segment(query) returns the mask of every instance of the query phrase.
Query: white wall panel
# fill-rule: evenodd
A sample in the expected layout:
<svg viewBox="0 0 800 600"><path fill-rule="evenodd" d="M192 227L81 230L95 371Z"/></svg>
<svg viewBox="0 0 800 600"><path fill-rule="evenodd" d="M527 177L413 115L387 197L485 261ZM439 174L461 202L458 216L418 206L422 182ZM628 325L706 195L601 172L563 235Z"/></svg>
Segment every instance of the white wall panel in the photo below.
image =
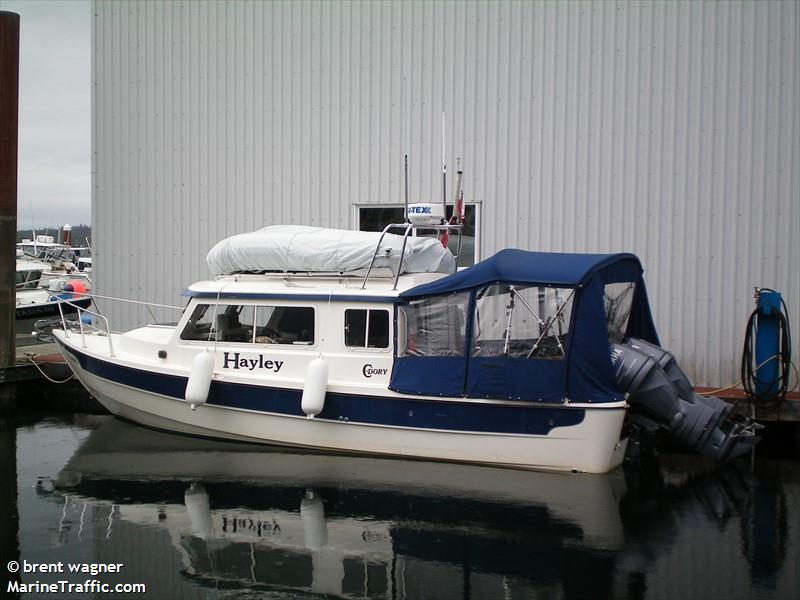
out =
<svg viewBox="0 0 800 600"><path fill-rule="evenodd" d="M94 216L97 288L104 294L176 304L181 288L206 275L205 252L221 237L277 222L351 227L353 202L402 202L402 156L410 154L412 198L441 198L441 111L447 111L448 161L452 172L457 154L464 159L466 198L483 201L483 256L507 246L544 250L603 252L629 250L641 256L661 337L698 385L734 383L754 285L772 287L784 292L795 328L800 330L800 42L800 5L796 2L200 2L96 2L94 9Z"/></svg>

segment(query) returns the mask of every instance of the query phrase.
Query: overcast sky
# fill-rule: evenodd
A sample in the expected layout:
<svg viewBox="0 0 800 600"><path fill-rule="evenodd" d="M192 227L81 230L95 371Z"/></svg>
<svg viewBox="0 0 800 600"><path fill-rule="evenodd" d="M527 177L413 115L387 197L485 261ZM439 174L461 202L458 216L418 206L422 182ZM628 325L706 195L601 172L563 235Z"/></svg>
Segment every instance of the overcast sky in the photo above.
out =
<svg viewBox="0 0 800 600"><path fill-rule="evenodd" d="M18 229L69 224L89 223L91 214L90 77L91 10L89 0L0 0L0 10L15 12L20 15L20 75Z"/></svg>

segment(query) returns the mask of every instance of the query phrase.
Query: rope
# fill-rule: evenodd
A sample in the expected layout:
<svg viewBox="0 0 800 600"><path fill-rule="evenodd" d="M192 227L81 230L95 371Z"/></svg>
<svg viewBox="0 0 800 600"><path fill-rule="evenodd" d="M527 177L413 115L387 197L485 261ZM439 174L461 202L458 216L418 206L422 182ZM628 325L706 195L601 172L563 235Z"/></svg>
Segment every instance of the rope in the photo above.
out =
<svg viewBox="0 0 800 600"><path fill-rule="evenodd" d="M51 382L55 384L62 384L67 382L74 378L74 373L70 375L67 379L59 381L52 378L47 375L35 360L36 354L34 353L25 353L24 356L26 358L33 364L44 378Z"/></svg>
<svg viewBox="0 0 800 600"><path fill-rule="evenodd" d="M704 396L709 396L714 395L720 392L726 391L732 389L741 384L744 380L740 379L732 385L718 389L700 393L697 393L697 395ZM762 367L771 361L777 358L779 355L774 355L767 359L757 366L753 371L754 374Z"/></svg>

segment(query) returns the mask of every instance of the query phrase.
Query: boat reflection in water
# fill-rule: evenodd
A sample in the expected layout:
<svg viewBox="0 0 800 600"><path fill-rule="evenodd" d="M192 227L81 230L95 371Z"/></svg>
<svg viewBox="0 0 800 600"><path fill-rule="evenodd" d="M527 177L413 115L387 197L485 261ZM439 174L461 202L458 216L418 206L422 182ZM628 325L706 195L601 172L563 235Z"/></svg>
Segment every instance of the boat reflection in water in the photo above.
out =
<svg viewBox="0 0 800 600"><path fill-rule="evenodd" d="M705 567L709 581L653 576L654 565L682 544L687 530L721 527L750 503L748 487L735 466L697 477L690 475L697 457L661 468L659 486L634 477L626 483L622 468L608 475L557 474L431 462L335 455L190 438L149 430L105 417L60 473L50 494L63 497L64 506L59 530L63 544L93 528L85 522L94 518L95 560L109 560L108 541L115 538L125 549L126 575L148 581L151 590L166 592L177 578L208 590L267 590L280 595L317 594L350 598L403 598L644 597L657 590L719 593L753 585L744 568L714 583L713 567ZM136 575L131 570L136 552L149 555L149 564ZM779 571L785 555L773 561L772 573ZM178 554L179 560L158 559Z"/></svg>
<svg viewBox="0 0 800 600"><path fill-rule="evenodd" d="M118 521L167 529L172 546L180 553L184 574L210 584L298 590L348 597L386 598L423 595L441 598L464 596L463 585L470 585L475 597L500 594L510 587L558 587L572 552L618 550L624 540L618 505L624 491L623 473L600 476L544 473L432 462L309 453L305 451L189 438L134 426L109 418L89 436L58 476L54 492L66 496L64 515L76 523L88 504L107 503L108 529L99 533L113 537Z"/></svg>

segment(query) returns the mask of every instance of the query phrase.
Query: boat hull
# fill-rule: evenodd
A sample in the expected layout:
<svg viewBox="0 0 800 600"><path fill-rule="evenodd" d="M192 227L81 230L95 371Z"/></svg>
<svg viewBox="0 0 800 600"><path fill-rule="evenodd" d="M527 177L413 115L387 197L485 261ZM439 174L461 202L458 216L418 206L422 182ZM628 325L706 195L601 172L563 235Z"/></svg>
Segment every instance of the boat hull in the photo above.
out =
<svg viewBox="0 0 800 600"><path fill-rule="evenodd" d="M35 327L36 322L42 319L48 319L60 317L59 307L59 303L54 301L50 301L39 303L33 303L25 305L17 305L15 312L15 333L20 334L29 334ZM84 309L90 307L92 301L89 297L81 299L70 300L70 304L65 303L61 303L65 315L74 315L77 311L74 305Z"/></svg>
<svg viewBox="0 0 800 600"><path fill-rule="evenodd" d="M16 305L15 318L17 321L60 316L59 309L59 303L55 301ZM72 314L78 311L76 306L83 309L88 308L91 304L91 298L86 298L71 300L69 304L63 303L62 309L65 314Z"/></svg>
<svg viewBox="0 0 800 600"><path fill-rule="evenodd" d="M324 414L309 420L299 411L301 391L214 382L209 402L192 411L177 391L187 382L183 378L118 364L113 358L92 353L74 344L75 337L66 340L61 332L55 332L58 345L79 380L111 413L146 426L205 437L287 445L347 452L409 457L535 469L600 473L610 471L622 462L626 442L619 437L625 413L624 403L609 407L525 406L461 399L435 400L389 396L356 396L329 392ZM458 415L443 426L429 420L422 427L402 425L428 413L431 418Z"/></svg>

